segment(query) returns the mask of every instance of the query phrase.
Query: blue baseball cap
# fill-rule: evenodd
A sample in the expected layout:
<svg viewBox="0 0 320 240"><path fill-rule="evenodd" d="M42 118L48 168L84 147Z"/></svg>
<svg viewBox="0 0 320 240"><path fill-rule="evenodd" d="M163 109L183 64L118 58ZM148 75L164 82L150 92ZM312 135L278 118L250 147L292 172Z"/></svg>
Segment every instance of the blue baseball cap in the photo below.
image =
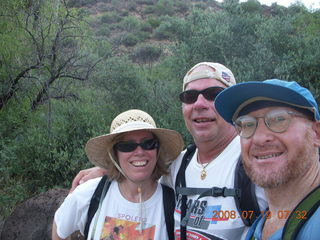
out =
<svg viewBox="0 0 320 240"><path fill-rule="evenodd" d="M256 81L241 83L235 85L227 88L218 95L214 101L215 107L218 112L228 123L232 124L238 116L240 111L250 104L257 101L266 101L283 103L298 108L311 111L314 117L314 120L319 121L320 119L319 111L317 103L312 94L309 90L301 86L296 81L285 81L277 79L271 79L260 82Z"/></svg>

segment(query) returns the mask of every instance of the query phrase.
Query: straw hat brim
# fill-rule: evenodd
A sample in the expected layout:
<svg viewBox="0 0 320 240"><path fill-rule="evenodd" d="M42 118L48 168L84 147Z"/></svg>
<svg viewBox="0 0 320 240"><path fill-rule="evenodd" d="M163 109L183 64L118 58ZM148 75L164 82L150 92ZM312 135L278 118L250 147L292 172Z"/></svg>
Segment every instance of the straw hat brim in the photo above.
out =
<svg viewBox="0 0 320 240"><path fill-rule="evenodd" d="M113 140L119 135L128 132L139 130L144 130L149 131L157 136L160 143L159 153L159 157L158 161L164 161L164 163L168 165L177 158L180 153L183 149L184 145L183 139L179 133L173 130L160 128L145 128L141 129L132 129L128 131L124 131L119 133L114 133L102 135L91 139L87 142L85 149L87 156L91 162L95 165L108 170L113 163L109 156L108 151L112 151L113 144L114 144Z"/></svg>

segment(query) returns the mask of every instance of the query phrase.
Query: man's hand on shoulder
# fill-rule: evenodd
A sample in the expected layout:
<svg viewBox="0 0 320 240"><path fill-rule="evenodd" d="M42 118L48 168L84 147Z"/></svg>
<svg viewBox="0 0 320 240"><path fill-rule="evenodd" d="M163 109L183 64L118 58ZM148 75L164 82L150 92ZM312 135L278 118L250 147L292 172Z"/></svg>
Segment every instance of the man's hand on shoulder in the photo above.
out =
<svg viewBox="0 0 320 240"><path fill-rule="evenodd" d="M107 174L107 172L106 170L99 167L93 167L88 169L82 170L77 174L72 183L72 188L71 186L70 192L74 191L75 188L79 185L91 179L100 177L106 174Z"/></svg>

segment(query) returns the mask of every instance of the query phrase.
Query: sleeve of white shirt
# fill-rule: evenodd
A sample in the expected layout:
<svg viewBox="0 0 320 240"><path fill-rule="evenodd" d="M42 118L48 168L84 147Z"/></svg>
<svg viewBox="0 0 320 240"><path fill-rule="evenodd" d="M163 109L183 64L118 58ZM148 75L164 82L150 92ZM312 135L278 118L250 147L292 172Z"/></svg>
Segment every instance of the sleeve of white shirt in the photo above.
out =
<svg viewBox="0 0 320 240"><path fill-rule="evenodd" d="M160 179L160 183L161 183L172 188L173 189L175 189L175 181L176 177L181 165L183 157L186 151L185 149L184 151L180 153L176 160L175 159L171 165L170 164L169 171L169 175L163 176Z"/></svg>
<svg viewBox="0 0 320 240"><path fill-rule="evenodd" d="M91 198L101 178L95 178L84 183L80 185L70 194L66 197L64 201L58 209L55 214L54 219L57 226L57 233L60 238L66 238L76 231L80 230L81 233L84 234L84 230L87 218L88 210Z"/></svg>

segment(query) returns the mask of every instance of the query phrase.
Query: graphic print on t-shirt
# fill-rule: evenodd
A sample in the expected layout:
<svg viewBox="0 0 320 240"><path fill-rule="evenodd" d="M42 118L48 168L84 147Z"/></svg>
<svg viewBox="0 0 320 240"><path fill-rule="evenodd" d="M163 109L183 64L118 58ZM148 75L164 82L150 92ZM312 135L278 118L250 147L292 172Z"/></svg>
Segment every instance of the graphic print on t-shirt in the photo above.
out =
<svg viewBox="0 0 320 240"><path fill-rule="evenodd" d="M202 200L204 201L198 200L188 199L187 205L187 209L191 208L190 216L188 222L188 226L201 229L208 229L210 223L211 224L217 224L218 221L225 221L229 219L222 218L218 216L214 213L221 211L221 205L209 205L208 207L208 203L207 200ZM175 211L180 214L181 214L181 195L179 195L179 197L178 202L177 202Z"/></svg>
<svg viewBox="0 0 320 240"><path fill-rule="evenodd" d="M188 220L187 226L194 228L193 232L188 229L187 234L187 239L193 240L194 239L201 240L205 240L210 239L210 236L206 236L209 235L205 233L209 228L211 224L216 224L221 221L226 221L229 219L219 217L216 213L221 211L221 205L208 205L208 201L204 200L203 201L199 200L188 199L187 205L187 209L191 208L190 216ZM181 214L181 194L176 205L175 213ZM176 228L175 234L175 238L178 240L180 239L180 230ZM198 231L196 230L194 229L198 229Z"/></svg>
<svg viewBox="0 0 320 240"><path fill-rule="evenodd" d="M108 217L108 215L105 219L105 220L100 238L100 240L127 240L131 239L140 240L153 240L155 236L156 227L155 225L151 226L144 226L144 227L140 234L140 223L116 218Z"/></svg>

